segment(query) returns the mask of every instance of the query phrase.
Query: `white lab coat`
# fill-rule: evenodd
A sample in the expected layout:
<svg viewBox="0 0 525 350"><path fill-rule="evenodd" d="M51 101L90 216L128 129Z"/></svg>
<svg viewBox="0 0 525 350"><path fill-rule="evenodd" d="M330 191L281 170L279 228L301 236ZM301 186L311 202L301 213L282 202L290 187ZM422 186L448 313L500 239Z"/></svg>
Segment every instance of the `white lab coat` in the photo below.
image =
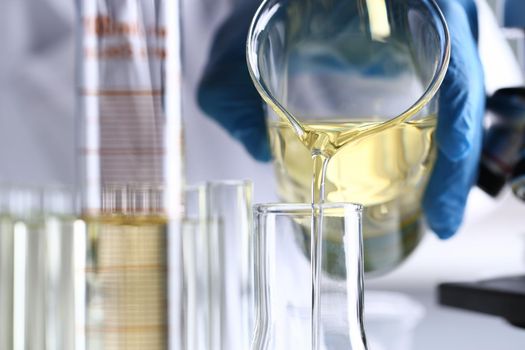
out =
<svg viewBox="0 0 525 350"><path fill-rule="evenodd" d="M0 182L23 183L73 183L74 175L74 137L75 133L74 120L75 92L73 86L74 69L73 20L74 2L57 0L35 1L28 0L20 1L4 0L0 5L0 40L2 46L0 62Z"/></svg>

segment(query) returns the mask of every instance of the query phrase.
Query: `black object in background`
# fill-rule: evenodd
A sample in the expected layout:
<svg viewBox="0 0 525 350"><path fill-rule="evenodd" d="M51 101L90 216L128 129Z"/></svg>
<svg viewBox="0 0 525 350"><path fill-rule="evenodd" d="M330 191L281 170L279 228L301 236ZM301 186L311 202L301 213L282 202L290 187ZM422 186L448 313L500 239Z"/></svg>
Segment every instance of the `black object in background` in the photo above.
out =
<svg viewBox="0 0 525 350"><path fill-rule="evenodd" d="M504 277L492 279L471 283L447 283L441 284L438 288L438 298L441 305L463 309L501 317L508 321L512 325L525 329L525 275L518 276Z"/></svg>
<svg viewBox="0 0 525 350"><path fill-rule="evenodd" d="M487 111L488 125L484 139L483 151L481 159L477 185L483 190L490 195L494 196L498 195L505 185L510 182L517 196L523 199L519 194L525 190L519 190L525 183L521 180L523 175L518 166L525 158L525 88L520 86L515 88L507 88L498 90L495 94L487 98Z"/></svg>

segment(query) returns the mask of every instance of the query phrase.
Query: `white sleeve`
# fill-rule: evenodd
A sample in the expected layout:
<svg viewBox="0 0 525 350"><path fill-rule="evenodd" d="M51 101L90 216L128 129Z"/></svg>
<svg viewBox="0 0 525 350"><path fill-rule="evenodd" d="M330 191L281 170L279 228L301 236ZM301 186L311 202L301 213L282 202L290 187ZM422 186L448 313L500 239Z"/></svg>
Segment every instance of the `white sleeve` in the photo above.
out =
<svg viewBox="0 0 525 350"><path fill-rule="evenodd" d="M506 40L493 12L490 8L485 0L476 0L478 9L479 25L479 50L484 69L485 77L486 89L489 94L500 88L522 85L524 80L522 71L514 54L510 46Z"/></svg>

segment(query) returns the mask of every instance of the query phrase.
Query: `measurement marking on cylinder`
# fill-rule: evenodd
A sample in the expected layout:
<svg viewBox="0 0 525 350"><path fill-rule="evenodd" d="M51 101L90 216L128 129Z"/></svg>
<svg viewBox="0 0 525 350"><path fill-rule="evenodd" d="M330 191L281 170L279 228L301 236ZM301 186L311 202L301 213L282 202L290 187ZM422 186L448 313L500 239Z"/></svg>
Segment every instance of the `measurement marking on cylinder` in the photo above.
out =
<svg viewBox="0 0 525 350"><path fill-rule="evenodd" d="M140 271L145 270L166 271L168 266L161 264L156 264L154 265L117 265L109 266L95 267L85 268L86 272L98 272L117 271L121 271L136 270Z"/></svg>
<svg viewBox="0 0 525 350"><path fill-rule="evenodd" d="M124 333L147 332L156 332L165 330L168 328L164 323L159 325L130 326L114 327L110 327L106 326L102 328L94 327L88 327L85 329L89 332L104 333Z"/></svg>
<svg viewBox="0 0 525 350"><path fill-rule="evenodd" d="M125 155L144 156L155 155L162 156L165 152L164 148L158 148L136 147L127 147L113 148L103 147L105 148L93 149L85 149L87 148L82 149L83 154L110 155Z"/></svg>
<svg viewBox="0 0 525 350"><path fill-rule="evenodd" d="M103 96L107 97L116 96L161 96L164 92L161 90L92 90L84 89L79 93L84 96Z"/></svg>

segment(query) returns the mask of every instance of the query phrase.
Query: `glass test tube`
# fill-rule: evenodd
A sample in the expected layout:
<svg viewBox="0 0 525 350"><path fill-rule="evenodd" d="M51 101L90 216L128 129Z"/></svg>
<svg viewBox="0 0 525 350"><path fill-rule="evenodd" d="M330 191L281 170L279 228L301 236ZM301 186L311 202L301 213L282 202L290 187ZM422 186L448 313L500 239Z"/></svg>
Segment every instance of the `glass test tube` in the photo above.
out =
<svg viewBox="0 0 525 350"><path fill-rule="evenodd" d="M251 241L251 209L252 186L249 181L219 181L189 188L186 192L185 215L183 226L183 237L185 313L185 350L248 350L253 332L253 283Z"/></svg>
<svg viewBox="0 0 525 350"><path fill-rule="evenodd" d="M45 223L43 207L43 195L42 190L34 187L15 187L10 189L9 196L9 208L13 221L13 280L12 284L13 302L13 316L12 320L13 334L12 347L16 350L23 350L27 349L34 350L45 348L46 340L46 263L45 240Z"/></svg>
<svg viewBox="0 0 525 350"><path fill-rule="evenodd" d="M184 218L182 224L183 281L183 315L184 333L183 350L205 350L210 349L210 309L209 294L210 290L209 271L208 224L205 217L206 185L198 185L186 188L185 195L185 204Z"/></svg>
<svg viewBox="0 0 525 350"><path fill-rule="evenodd" d="M75 224L73 196L69 189L54 187L44 189L35 187L12 186L4 189L2 197L3 207L0 216L1 259L0 286L1 313L0 323L2 335L0 339L1 349L30 350L63 350L76 349L75 315L74 266Z"/></svg>
<svg viewBox="0 0 525 350"><path fill-rule="evenodd" d="M12 349L13 335L13 221L9 211L9 198L7 185L0 184L0 349Z"/></svg>
<svg viewBox="0 0 525 350"><path fill-rule="evenodd" d="M46 296L45 301L45 349L67 350L72 349L80 350L83 342L82 333L78 331L81 325L77 319L79 311L76 305L82 305L83 301L76 291L75 274L79 266L76 256L84 241L84 224L76 217L76 196L73 190L67 187L48 187L43 190L43 200L45 232L43 249L45 258L45 283L44 291Z"/></svg>

